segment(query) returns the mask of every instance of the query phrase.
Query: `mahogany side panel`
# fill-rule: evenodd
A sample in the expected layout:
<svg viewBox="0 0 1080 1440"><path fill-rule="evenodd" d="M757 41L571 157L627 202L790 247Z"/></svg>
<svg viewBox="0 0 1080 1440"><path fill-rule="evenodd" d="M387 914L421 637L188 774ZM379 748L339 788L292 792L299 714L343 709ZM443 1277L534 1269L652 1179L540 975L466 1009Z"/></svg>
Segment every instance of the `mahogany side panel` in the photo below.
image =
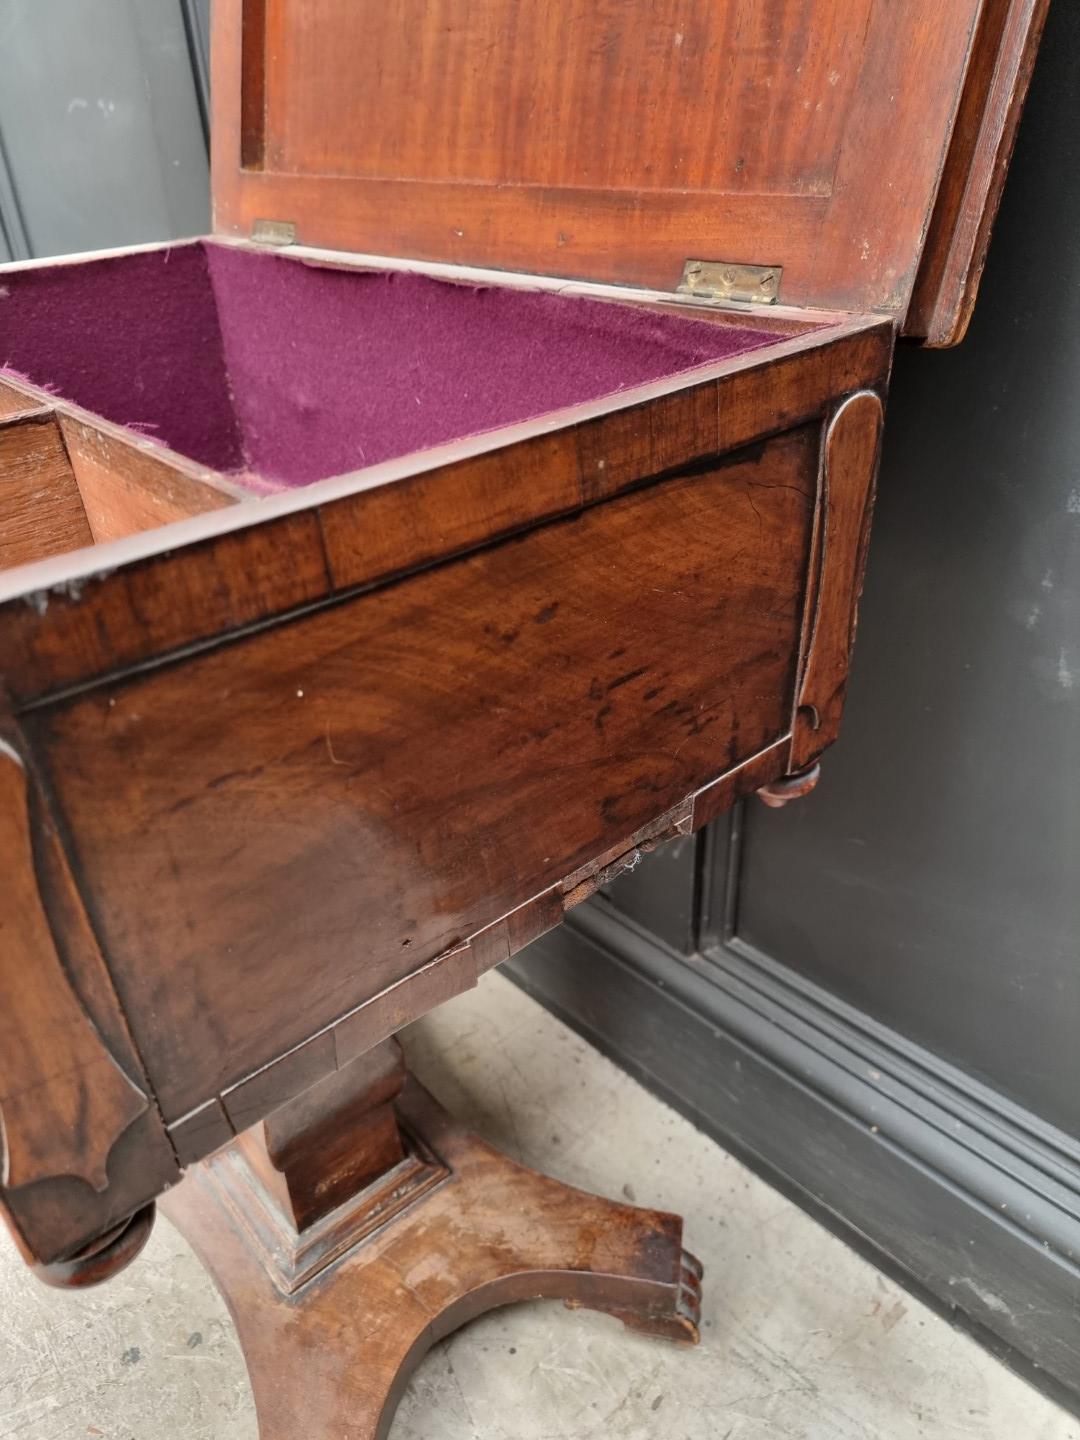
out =
<svg viewBox="0 0 1080 1440"><path fill-rule="evenodd" d="M94 542L77 484L56 417L46 409L27 415L24 401L23 412L13 411L14 418L0 421L0 570L74 550Z"/></svg>
<svg viewBox="0 0 1080 1440"><path fill-rule="evenodd" d="M506 916L508 948L559 919L565 877L691 816L675 809L710 781L785 737L790 721L810 528L815 504L819 427L811 424L725 462L714 462L391 585L350 597L216 649L25 714L24 723L56 791L112 972L168 1123L223 1095L245 1124L333 1066L344 1038L319 1032ZM269 1088L262 1099L231 1092L250 1079ZM479 950L497 957L503 941L493 934Z"/></svg>
<svg viewBox="0 0 1080 1440"><path fill-rule="evenodd" d="M860 392L840 404L826 431L820 475L820 526L816 548L819 571L809 614L809 645L799 684L793 721L790 769L792 773L807 771L838 734L857 622L857 608L862 589L883 421L883 402L875 392Z"/></svg>

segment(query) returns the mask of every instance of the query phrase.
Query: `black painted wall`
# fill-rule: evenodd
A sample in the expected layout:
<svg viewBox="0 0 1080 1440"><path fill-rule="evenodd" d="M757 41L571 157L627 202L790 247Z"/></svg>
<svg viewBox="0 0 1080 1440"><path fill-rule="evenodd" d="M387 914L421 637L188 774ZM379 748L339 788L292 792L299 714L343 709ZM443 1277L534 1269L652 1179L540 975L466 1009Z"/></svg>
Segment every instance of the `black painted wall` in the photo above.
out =
<svg viewBox="0 0 1080 1440"><path fill-rule="evenodd" d="M898 355L853 682L842 735L814 795L777 813L753 803L703 841L651 859L513 968L520 981L740 1154L1072 1405L1080 1400L1080 683L1080 5L1054 0L972 329L961 348L938 353L904 347Z"/></svg>
<svg viewBox="0 0 1080 1440"><path fill-rule="evenodd" d="M903 351L897 359L856 667L842 743L827 761L819 794L777 816L751 811L740 893L739 930L743 937L1073 1134L1080 1134L1080 82L1080 6L1056 5L971 331L964 346L950 352Z"/></svg>

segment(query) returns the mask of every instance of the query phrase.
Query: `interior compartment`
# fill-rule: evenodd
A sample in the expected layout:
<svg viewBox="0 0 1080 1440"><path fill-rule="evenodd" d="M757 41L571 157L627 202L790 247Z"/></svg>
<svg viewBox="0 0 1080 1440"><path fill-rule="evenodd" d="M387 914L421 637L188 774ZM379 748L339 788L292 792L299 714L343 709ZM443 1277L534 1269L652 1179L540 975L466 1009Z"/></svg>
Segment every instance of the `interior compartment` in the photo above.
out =
<svg viewBox="0 0 1080 1440"><path fill-rule="evenodd" d="M547 292L461 284L405 273L349 269L198 240L147 252L0 273L0 370L137 433L258 491L294 487L606 396L768 345L791 332L782 322L721 323L657 310Z"/></svg>

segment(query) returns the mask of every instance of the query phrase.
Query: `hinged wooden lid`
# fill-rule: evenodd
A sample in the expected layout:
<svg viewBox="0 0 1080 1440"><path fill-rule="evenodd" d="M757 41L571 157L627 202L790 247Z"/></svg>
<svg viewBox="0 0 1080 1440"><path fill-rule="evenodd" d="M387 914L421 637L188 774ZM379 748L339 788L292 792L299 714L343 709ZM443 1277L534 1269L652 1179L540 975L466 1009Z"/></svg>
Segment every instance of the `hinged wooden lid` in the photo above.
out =
<svg viewBox="0 0 1080 1440"><path fill-rule="evenodd" d="M215 229L226 234L290 237L303 245L499 268L675 291L684 281L700 291L702 275L779 273L761 298L793 305L895 313L911 332L948 344L966 324L1047 0L551 0L216 0L213 68Z"/></svg>

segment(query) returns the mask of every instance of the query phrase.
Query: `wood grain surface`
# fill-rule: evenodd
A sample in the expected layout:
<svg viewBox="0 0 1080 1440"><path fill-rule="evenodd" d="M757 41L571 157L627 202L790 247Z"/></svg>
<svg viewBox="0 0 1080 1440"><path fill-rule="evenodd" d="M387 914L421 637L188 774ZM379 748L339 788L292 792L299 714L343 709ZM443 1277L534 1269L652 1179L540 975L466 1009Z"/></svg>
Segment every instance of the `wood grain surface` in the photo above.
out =
<svg viewBox="0 0 1080 1440"><path fill-rule="evenodd" d="M708 782L782 737L789 726L808 543L817 490L818 428L810 425L725 462L709 464L393 585L359 595L172 666L120 681L24 717L24 725L48 770L112 972L167 1120L172 1122L275 1059L370 997L599 857L631 848L634 835Z"/></svg>
<svg viewBox="0 0 1080 1440"><path fill-rule="evenodd" d="M8 418L42 408L41 401L35 397L31 397L21 388L4 380L0 380L0 418Z"/></svg>
<svg viewBox="0 0 1080 1440"><path fill-rule="evenodd" d="M36 1262L54 1262L119 1224L178 1177L178 1166L142 1071L40 786L9 741L0 742L0 845L6 879L0 890L0 1087L0 1204L26 1257Z"/></svg>
<svg viewBox="0 0 1080 1440"><path fill-rule="evenodd" d="M90 545L94 540L56 416L44 410L0 421L0 569L21 565Z"/></svg>
<svg viewBox="0 0 1080 1440"><path fill-rule="evenodd" d="M94 542L101 542L136 533L237 503L245 492L223 479L204 472L197 477L189 472L194 466L180 467L163 447L151 447L65 414L60 422Z"/></svg>
<svg viewBox="0 0 1080 1440"><path fill-rule="evenodd" d="M67 980L41 900L36 876L25 768L6 742L0 742L0 850L6 861L0 915L0 984L5 1002L0 1007L0 1133L3 1139L1 1184L13 1189L58 1176L76 1176L98 1191L106 1189L108 1154L118 1137L147 1109L148 1098L123 1072L94 1029Z"/></svg>
<svg viewBox="0 0 1080 1440"><path fill-rule="evenodd" d="M1022 96L1028 74L1008 61L1038 30L1031 0L1008 0L1008 25L976 32L981 0L909 0L901 7L884 0L741 0L693 8L675 1L523 10L505 0L344 4L339 0L223 0L214 8L214 224L221 232L249 236L260 218L286 222L305 244L675 289L688 259L782 265L781 300L843 310L906 312L976 38L982 42L974 72L1003 60L1008 91ZM959 225L954 264L970 270L981 240ZM993 211L993 185L970 188L968 209ZM980 152L996 154L999 128L992 123L976 136Z"/></svg>
<svg viewBox="0 0 1080 1440"><path fill-rule="evenodd" d="M932 346L954 345L963 339L970 321L1049 4L1049 0L985 0L952 139L905 326L905 333L922 337Z"/></svg>
<svg viewBox="0 0 1080 1440"><path fill-rule="evenodd" d="M9 1140L0 1185L0 1209L7 1212L17 1243L34 1262L48 1264L69 1255L118 1226L178 1178L179 1166L125 1019L50 806L24 735L4 716L0 755L3 803L0 807L0 852L6 881L0 889L0 966L5 1004L0 1009L0 1066L3 1070L2 1120ZM100 1274L103 1260L78 1273Z"/></svg>

